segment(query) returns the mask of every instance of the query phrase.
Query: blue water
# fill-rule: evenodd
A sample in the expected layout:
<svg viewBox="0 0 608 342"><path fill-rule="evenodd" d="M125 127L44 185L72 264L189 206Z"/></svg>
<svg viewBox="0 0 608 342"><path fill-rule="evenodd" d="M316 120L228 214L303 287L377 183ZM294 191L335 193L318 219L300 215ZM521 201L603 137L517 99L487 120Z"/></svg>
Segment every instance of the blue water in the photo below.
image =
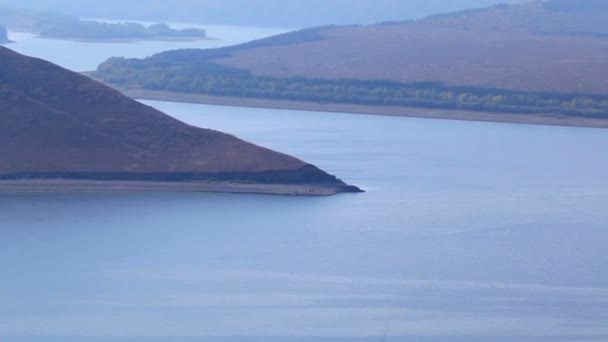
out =
<svg viewBox="0 0 608 342"><path fill-rule="evenodd" d="M608 341L608 177L608 135L606 130L415 119L327 113L224 107L145 101L190 124L218 129L301 158L366 189L366 193L317 198L191 193L0 194L0 341L461 341Z"/></svg>
<svg viewBox="0 0 608 342"><path fill-rule="evenodd" d="M91 71L96 69L98 65L111 57L142 58L168 50L195 48L214 48L237 44L247 41L283 33L290 30L279 28L266 28L192 24L170 23L173 28L204 28L211 40L166 42L148 41L124 43L80 43L67 41L40 39L29 33L9 32L9 38L18 43L6 45L12 49L23 54L45 59L66 68L76 71ZM152 23L140 22L147 25Z"/></svg>

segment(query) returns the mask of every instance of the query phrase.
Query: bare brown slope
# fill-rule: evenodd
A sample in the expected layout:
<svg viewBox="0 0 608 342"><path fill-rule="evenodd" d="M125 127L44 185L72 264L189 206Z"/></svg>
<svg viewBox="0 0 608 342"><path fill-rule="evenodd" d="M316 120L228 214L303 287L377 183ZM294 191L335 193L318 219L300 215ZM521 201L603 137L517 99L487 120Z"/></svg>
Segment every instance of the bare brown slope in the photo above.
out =
<svg viewBox="0 0 608 342"><path fill-rule="evenodd" d="M527 4L495 7L430 18L416 22L398 23L360 27L336 27L322 29L325 39L297 44L256 48L232 52L230 56L217 60L220 64L251 71L255 74L279 77L299 77L331 79L378 79L405 82L428 81L440 81L452 86L460 85L530 91L608 94L608 25L608 11L596 13L554 10L539 1Z"/></svg>
<svg viewBox="0 0 608 342"><path fill-rule="evenodd" d="M220 132L192 127L124 96L118 92L90 79L41 60L23 56L0 47L0 176L17 173L27 175L44 174L49 175L82 174L143 174L147 173L168 174L234 174L247 180L246 174L265 173L264 182L271 183L276 179L277 183L291 181L283 173L306 173L306 177L295 177L296 181L342 184L339 180L295 158L254 145Z"/></svg>

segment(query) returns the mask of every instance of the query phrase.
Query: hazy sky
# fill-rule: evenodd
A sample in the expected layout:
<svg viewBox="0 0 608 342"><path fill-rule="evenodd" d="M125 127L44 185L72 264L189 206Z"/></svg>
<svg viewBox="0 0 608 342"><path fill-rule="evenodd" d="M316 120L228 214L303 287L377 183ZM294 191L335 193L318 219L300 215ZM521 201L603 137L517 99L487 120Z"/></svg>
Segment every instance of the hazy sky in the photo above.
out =
<svg viewBox="0 0 608 342"><path fill-rule="evenodd" d="M487 6L501 2L519 2L523 0L228 0L107 0L103 1L93 0L30 0L19 2L12 0L0 0L0 5L47 10L86 17L176 21L223 24L294 27L299 27L334 24L359 24L412 19L443 12L447 12L466 8Z"/></svg>

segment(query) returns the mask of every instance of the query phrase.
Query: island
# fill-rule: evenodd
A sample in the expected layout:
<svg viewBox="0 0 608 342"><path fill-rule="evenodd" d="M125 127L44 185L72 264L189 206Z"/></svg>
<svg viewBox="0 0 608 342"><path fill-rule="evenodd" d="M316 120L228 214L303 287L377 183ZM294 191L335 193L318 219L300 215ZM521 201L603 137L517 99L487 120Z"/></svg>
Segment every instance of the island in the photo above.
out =
<svg viewBox="0 0 608 342"><path fill-rule="evenodd" d="M8 33L6 27L0 25L0 44L7 44L12 42L8 37Z"/></svg>
<svg viewBox="0 0 608 342"><path fill-rule="evenodd" d="M218 131L193 127L123 95L119 92L82 75L64 69L43 60L24 56L0 46L0 158L0 191L210 191L288 195L330 195L347 192L362 192L359 188L352 186L308 163L294 157L267 149Z"/></svg>
<svg viewBox="0 0 608 342"><path fill-rule="evenodd" d="M37 33L40 38L94 42L117 42L140 41L152 40L157 41L190 41L207 39L205 30L192 28L188 29L172 29L166 24L162 23L145 26L141 24L129 22L123 23L110 23L88 20L77 20L79 21L66 22L61 25L42 26Z"/></svg>
<svg viewBox="0 0 608 342"><path fill-rule="evenodd" d="M593 127L608 127L608 25L608 6L598 6L594 12L578 0L548 0L496 6L434 16L415 21L392 22L366 26L329 26L300 30L239 45L215 49L188 49L164 52L144 59L111 58L97 68L94 77L138 98L310 110L319 110L456 119Z"/></svg>
<svg viewBox="0 0 608 342"><path fill-rule="evenodd" d="M85 20L75 17L52 13L17 9L0 8L0 21L13 30L34 33L40 38L94 42L121 42L154 40L159 41L188 41L208 39L205 30L196 28L174 29L167 24L161 23L146 26L142 24L133 22L115 22L111 23L92 20Z"/></svg>

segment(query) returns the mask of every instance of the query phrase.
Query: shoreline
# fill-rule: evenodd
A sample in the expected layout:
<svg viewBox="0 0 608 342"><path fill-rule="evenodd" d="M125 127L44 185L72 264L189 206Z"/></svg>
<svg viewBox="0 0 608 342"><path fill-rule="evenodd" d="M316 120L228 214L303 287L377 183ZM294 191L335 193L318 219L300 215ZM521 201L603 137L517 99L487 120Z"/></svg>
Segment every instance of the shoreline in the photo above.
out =
<svg viewBox="0 0 608 342"><path fill-rule="evenodd" d="M100 39L83 38L63 37L45 36L41 35L35 35L34 38L39 39L64 41L84 43L126 43L149 42L185 42L208 41L215 41L221 39L210 37L169 37L147 38L120 38L112 39L108 38Z"/></svg>
<svg viewBox="0 0 608 342"><path fill-rule="evenodd" d="M107 181L85 180L51 179L39 180L27 179L19 180L0 180L0 195L10 192L29 193L50 193L73 192L93 193L114 192L190 192L213 193L249 194L266 195L299 196L315 197L330 196L345 193L334 187L315 185L296 185L214 182L162 182L140 181Z"/></svg>
<svg viewBox="0 0 608 342"><path fill-rule="evenodd" d="M309 111L371 115L451 120L537 125L590 128L599 128L604 129L608 128L608 120L549 114L528 114L468 111L463 110L441 109L371 105L328 103L282 100L205 95L147 90L135 88L122 88L107 84L128 96L140 100L147 100L238 107L294 110L301 111Z"/></svg>

